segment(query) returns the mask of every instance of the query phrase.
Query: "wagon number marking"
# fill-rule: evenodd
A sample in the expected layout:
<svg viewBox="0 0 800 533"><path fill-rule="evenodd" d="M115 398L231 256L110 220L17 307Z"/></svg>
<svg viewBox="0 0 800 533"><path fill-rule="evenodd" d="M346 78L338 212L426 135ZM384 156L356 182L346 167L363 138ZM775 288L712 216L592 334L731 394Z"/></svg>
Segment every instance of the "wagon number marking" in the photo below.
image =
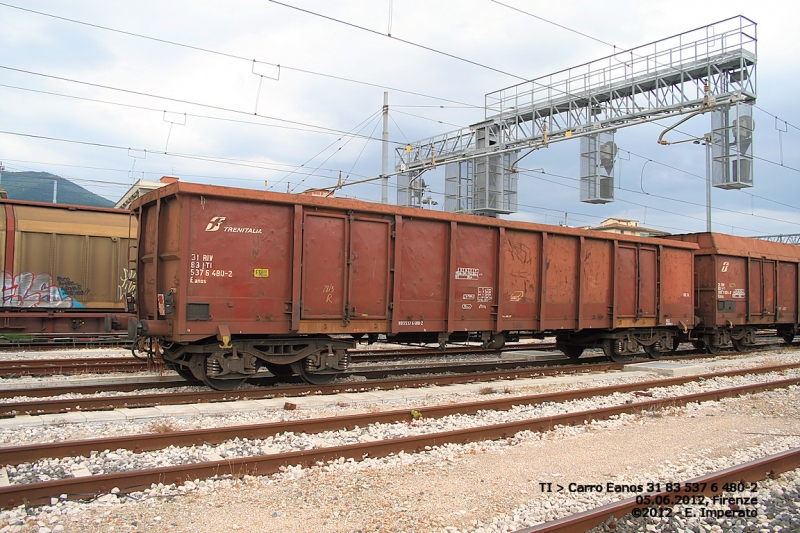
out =
<svg viewBox="0 0 800 533"><path fill-rule="evenodd" d="M333 284L327 284L323 286L323 293L327 294L326 298L325 303L332 303L333 292L335 291L335 288Z"/></svg>
<svg viewBox="0 0 800 533"><path fill-rule="evenodd" d="M203 284L207 283L207 278L216 277L223 277L232 278L233 274L232 270L216 269L213 268L213 254L191 254L190 269L190 283Z"/></svg>

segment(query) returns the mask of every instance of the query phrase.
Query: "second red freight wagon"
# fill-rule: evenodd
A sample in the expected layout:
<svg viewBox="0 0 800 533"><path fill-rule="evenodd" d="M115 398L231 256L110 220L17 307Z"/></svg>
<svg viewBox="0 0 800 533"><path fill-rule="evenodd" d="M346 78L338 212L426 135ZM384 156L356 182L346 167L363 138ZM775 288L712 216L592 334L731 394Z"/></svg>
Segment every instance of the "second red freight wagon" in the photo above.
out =
<svg viewBox="0 0 800 533"><path fill-rule="evenodd" d="M361 339L386 335L391 342L446 342L481 340L493 348L518 337L557 334L560 348L577 358L586 346L600 346L612 358L624 357L643 347L653 358L670 349L676 336L694 326L692 271L694 243L626 236L339 199L273 193L176 182L152 192L133 203L139 215L138 266L138 320L132 322L130 334L158 338L166 361L185 377L193 376L216 388L233 388L264 365L277 374L296 372L312 383L328 381L348 366L347 351Z"/></svg>

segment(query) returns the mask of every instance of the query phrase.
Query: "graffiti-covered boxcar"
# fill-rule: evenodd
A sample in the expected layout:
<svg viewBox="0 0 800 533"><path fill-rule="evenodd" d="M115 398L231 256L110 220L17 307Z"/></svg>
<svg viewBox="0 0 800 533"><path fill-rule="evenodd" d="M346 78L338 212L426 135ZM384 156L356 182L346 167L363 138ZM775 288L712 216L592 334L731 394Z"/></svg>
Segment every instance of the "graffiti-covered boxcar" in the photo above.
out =
<svg viewBox="0 0 800 533"><path fill-rule="evenodd" d="M25 337L32 335L53 335L64 336L103 333L126 327L128 312L127 295L132 293L135 281L128 259L132 242L131 235L136 236L136 222L127 211L112 209L0 199L0 264L2 268L3 298L0 313L0 335L19 334Z"/></svg>

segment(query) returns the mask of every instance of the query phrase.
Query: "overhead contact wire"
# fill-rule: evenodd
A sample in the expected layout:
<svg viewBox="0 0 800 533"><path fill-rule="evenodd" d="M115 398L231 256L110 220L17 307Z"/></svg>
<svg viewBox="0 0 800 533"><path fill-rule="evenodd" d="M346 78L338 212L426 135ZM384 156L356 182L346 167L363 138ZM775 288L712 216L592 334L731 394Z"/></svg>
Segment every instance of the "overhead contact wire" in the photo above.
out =
<svg viewBox="0 0 800 533"><path fill-rule="evenodd" d="M475 105L417 92L349 78L268 62L202 47L127 31L35 10L29 9L3 2L0 2L1 6L63 21L86 26L102 30L188 49L252 63L254 61L262 64L306 74L319 76L362 85L389 90L396 92L462 105L471 108L482 108L482 106Z"/></svg>

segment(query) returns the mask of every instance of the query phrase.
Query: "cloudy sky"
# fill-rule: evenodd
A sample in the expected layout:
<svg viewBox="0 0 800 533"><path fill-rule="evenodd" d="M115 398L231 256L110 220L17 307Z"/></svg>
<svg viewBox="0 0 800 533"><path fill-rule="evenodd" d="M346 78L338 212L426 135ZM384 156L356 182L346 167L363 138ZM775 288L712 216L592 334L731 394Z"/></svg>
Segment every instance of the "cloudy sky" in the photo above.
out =
<svg viewBox="0 0 800 533"><path fill-rule="evenodd" d="M519 0L445 0L346 0L226 1L80 1L13 0L0 2L0 159L9 171L38 170L59 174L114 201L136 180L172 175L187 181L284 192L329 185L341 174L347 182L378 176L381 170L381 111L384 90L389 92L392 148L482 121L486 93L609 55L615 49L627 49L741 14L758 23L758 108L754 113L755 187L741 191L713 190L714 230L742 235L800 234L800 113L796 101L800 55L795 26L800 10L793 2L739 2L711 3L681 1L547 2ZM550 224L593 225L610 216L638 219L642 225L676 233L705 230L705 149L689 143L666 147L655 143L664 126L645 124L618 131L617 201L604 205L581 204L577 188L579 141L573 140L533 152L520 163L521 168L543 168L545 172L520 174L519 212L510 217ZM380 201L380 181L346 187L336 195ZM710 115L693 117L680 130L698 136L710 130ZM443 205L443 172L426 174L433 198Z"/></svg>

